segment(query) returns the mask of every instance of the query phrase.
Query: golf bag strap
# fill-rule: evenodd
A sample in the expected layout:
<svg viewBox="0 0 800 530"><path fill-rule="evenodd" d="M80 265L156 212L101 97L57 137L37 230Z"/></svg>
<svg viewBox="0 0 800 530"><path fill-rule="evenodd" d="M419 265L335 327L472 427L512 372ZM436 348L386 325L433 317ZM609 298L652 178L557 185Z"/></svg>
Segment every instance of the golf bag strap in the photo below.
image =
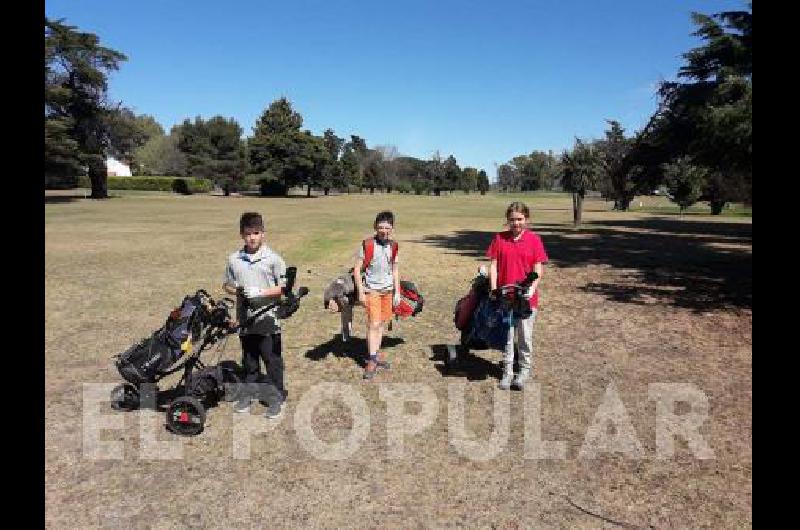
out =
<svg viewBox="0 0 800 530"><path fill-rule="evenodd" d="M360 270L364 273L371 262L374 254L375 241L373 237L362 241L362 247L364 251L364 259ZM391 263L394 264L399 250L399 244L393 240L389 243L392 245L392 254Z"/></svg>

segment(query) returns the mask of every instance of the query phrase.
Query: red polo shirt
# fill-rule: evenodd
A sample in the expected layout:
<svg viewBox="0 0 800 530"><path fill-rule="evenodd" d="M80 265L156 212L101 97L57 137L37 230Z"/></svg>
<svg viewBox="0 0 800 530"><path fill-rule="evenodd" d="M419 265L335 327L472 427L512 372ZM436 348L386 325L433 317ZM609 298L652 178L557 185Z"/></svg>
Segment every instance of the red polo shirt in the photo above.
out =
<svg viewBox="0 0 800 530"><path fill-rule="evenodd" d="M503 232L496 234L486 253L487 258L497 259L498 287L523 280L529 272L533 271L535 263L546 263L548 258L540 237L532 231L525 229L519 239L515 241L510 231ZM538 289L530 299L531 309L538 309Z"/></svg>

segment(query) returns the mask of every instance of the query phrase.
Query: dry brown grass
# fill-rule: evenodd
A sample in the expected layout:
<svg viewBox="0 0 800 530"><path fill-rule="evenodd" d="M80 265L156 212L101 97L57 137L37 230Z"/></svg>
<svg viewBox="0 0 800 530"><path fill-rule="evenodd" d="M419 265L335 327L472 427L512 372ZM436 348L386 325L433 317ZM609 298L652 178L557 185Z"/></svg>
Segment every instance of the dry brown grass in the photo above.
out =
<svg viewBox="0 0 800 530"><path fill-rule="evenodd" d="M473 462L459 455L447 441L447 385L466 382L467 424L479 437L489 438L498 352L477 352L468 377L443 377L433 356L458 336L452 325L452 305L465 291L489 239L499 227L509 196L451 197L346 196L312 199L265 199L145 195L98 202L80 199L46 204L46 521L48 527L359 527L610 528L615 526L574 506L615 521L660 528L735 528L751 526L752 486L752 315L749 277L752 247L750 218L678 217L609 212L605 203L589 202L583 231L570 228L569 197L526 197L552 260L542 284L542 310L536 326L535 372L542 391L543 438L567 442L565 460L524 460L522 392L511 392L511 434L505 450L489 462ZM188 440L159 430L158 440L181 440L184 459L163 461L140 457L139 414L124 414L125 430L103 434L103 440L123 440L124 460L91 460L82 455L82 383L120 381L109 358L155 328L181 296L202 287L218 295L226 255L238 246L237 217L245 210L259 210L266 216L268 243L300 270L299 285L308 285L313 293L285 328L284 353L290 397L284 417L269 434L253 436L251 460L233 459L230 404L210 410L205 432ZM401 322L389 336L395 369L364 385L358 363L333 341L339 318L322 311L321 291L329 279L349 266L358 240L369 233L374 213L387 206L397 213L403 274L415 279L426 296L425 310L414 322ZM292 419L296 403L314 384L325 381L348 384L368 402L371 422L370 435L353 458L331 462L319 460L299 446ZM712 460L697 460L681 440L674 458L655 459L655 405L648 398L649 383L692 383L709 396L709 418L701 431L716 455ZM439 399L439 413L432 427L406 442L410 457L394 461L387 456L386 405L377 397L380 382L429 384ZM587 461L576 457L606 388L615 384L647 457L635 461L616 454ZM331 402L315 413L314 426L321 439L339 440L352 423L344 408ZM240 346L231 339L224 357L238 359ZM349 353L363 354L363 341L355 340ZM357 313L357 337L363 337L363 313ZM163 414L143 412L144 417L163 423Z"/></svg>

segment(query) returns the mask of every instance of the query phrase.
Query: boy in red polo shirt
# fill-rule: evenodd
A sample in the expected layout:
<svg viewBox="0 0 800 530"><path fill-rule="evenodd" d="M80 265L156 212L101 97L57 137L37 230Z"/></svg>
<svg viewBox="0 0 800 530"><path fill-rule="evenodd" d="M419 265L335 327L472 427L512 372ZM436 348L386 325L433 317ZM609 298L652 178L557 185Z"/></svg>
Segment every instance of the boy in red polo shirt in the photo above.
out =
<svg viewBox="0 0 800 530"><path fill-rule="evenodd" d="M527 293L532 311L531 317L515 321L515 329L511 330L505 349L503 361L504 372L498 388L506 390L513 386L521 390L531 373L531 359L533 348L533 329L538 307L538 286L543 275L544 265L548 260L541 238L526 227L530 214L527 206L520 202L512 202L507 209L506 217L509 230L496 234L486 253L487 257L491 259L489 274L490 286L493 291L499 286L511 284L523 280L529 272L535 271L539 277L534 281ZM519 371L515 377L513 372L515 335L519 357Z"/></svg>

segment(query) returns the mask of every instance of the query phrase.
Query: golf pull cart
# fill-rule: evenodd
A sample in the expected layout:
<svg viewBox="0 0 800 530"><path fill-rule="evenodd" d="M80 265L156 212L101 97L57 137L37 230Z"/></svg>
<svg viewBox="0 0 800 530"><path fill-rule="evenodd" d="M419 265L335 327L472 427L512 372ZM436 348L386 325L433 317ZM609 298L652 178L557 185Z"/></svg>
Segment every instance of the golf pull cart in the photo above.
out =
<svg viewBox="0 0 800 530"><path fill-rule="evenodd" d="M199 434L204 428L207 408L214 406L221 400L232 401L238 398L238 393L243 386L237 370L229 361L219 362L226 338L252 323L265 312L275 308L279 319L289 318L299 307L300 299L308 294L308 287L300 287L296 294L292 291L296 277L297 267L287 267L285 297L260 307L244 322L238 324L231 315L236 303L228 297L216 301L204 290L198 290L194 295L186 296L180 306L171 312L165 324L151 335L115 357L115 365L126 382L115 387L111 393L111 408L126 411L138 409L143 402L155 403L158 392L158 382L170 375L183 370L181 377L173 390L178 397L170 400L166 408L167 427L176 434L188 436ZM206 365L201 358L203 353L216 344L218 352L216 363Z"/></svg>

